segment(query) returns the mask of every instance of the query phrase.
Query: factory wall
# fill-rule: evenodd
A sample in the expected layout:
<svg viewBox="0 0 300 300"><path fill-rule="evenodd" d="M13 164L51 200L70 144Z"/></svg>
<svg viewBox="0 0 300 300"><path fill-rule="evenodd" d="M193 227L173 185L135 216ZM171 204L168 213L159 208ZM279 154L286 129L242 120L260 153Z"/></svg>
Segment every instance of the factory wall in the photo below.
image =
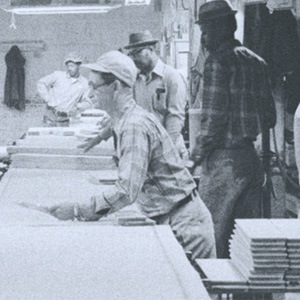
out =
<svg viewBox="0 0 300 300"><path fill-rule="evenodd" d="M128 37L131 32L137 32L146 29L150 29L155 37L160 38L162 12L155 11L154 4L147 6L140 6L122 7L111 11L105 14L41 15L15 15L15 21L16 29L10 28L11 22L11 14L0 10L0 102L3 99L6 68L4 60L5 55L12 45L18 45L22 53L26 60L25 70L26 76L26 87L25 89L26 99L34 102L38 100L36 92L36 83L39 78L56 70L64 69L63 61L66 54L70 51L77 50L84 54L87 62L96 60L103 52L125 46L128 42ZM87 70L82 70L83 75L87 75Z"/></svg>

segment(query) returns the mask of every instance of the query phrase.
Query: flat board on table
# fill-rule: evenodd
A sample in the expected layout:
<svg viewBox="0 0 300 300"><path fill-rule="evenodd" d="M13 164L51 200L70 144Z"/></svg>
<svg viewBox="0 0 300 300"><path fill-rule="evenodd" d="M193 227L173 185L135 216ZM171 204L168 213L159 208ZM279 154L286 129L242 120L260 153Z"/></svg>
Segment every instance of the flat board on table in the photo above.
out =
<svg viewBox="0 0 300 300"><path fill-rule="evenodd" d="M67 155L29 154L25 154L22 153L13 155L12 159L11 168L26 168L30 169L34 168L43 169L49 169L72 170L113 170L117 168L115 163L112 157L104 156L89 156Z"/></svg>
<svg viewBox="0 0 300 300"><path fill-rule="evenodd" d="M60 299L69 300L78 300L97 299L114 300L118 299L127 300L155 300L159 299L186 300L210 300L199 276L188 261L181 247L176 240L170 228L166 226L132 227L106 226L91 226L87 223L81 223L75 226L22 226L0 227L0 236L2 243L0 251L1 270L0 275L0 299L11 300L19 299L54 300Z"/></svg>
<svg viewBox="0 0 300 300"><path fill-rule="evenodd" d="M8 145L7 150L10 155L17 154L39 154L56 155L60 155L93 156L111 156L116 152L113 150L108 148L100 147L95 147L91 149L87 152L84 152L81 148L73 147L65 147L61 144L60 147L56 147L34 146L25 146L19 145L21 146L9 146Z"/></svg>
<svg viewBox="0 0 300 300"><path fill-rule="evenodd" d="M286 239L280 231L276 228L275 228L273 224L267 220L263 219L255 219L251 220L247 219L237 219L235 227L237 232L251 243L252 246L262 247L269 246L285 246Z"/></svg>
<svg viewBox="0 0 300 300"><path fill-rule="evenodd" d="M243 276L233 264L230 259L196 259L196 262L206 277L205 280L210 283L215 284L232 284L243 285L247 283L247 279Z"/></svg>
<svg viewBox="0 0 300 300"><path fill-rule="evenodd" d="M270 222L286 237L287 241L288 244L293 245L300 247L300 219L271 219Z"/></svg>
<svg viewBox="0 0 300 300"><path fill-rule="evenodd" d="M49 135L54 135L69 136L73 136L77 130L77 129L70 127L32 127L28 129L27 134L29 136Z"/></svg>
<svg viewBox="0 0 300 300"><path fill-rule="evenodd" d="M81 113L82 118L83 116L88 117L102 117L108 114L104 111L99 109L87 109L82 112Z"/></svg>
<svg viewBox="0 0 300 300"><path fill-rule="evenodd" d="M16 169L10 168L8 171L3 177L0 183L0 203L12 203L27 202L37 204L41 204L52 205L66 202L85 203L93 196L101 195L104 191L112 189L114 185L98 184L93 183L95 179L112 180L117 178L117 171L108 170L106 171L92 171L70 170L56 170L34 169Z"/></svg>
<svg viewBox="0 0 300 300"><path fill-rule="evenodd" d="M51 154L74 155L90 155L111 156L115 154L114 146L113 142L113 138L108 139L107 141L103 141L85 153L83 149L78 147L85 143L79 140L76 136L67 137L57 136L53 136L49 135L47 136L28 136L24 139L20 139L16 141L16 145L7 147L7 152L10 154L22 153L37 154Z"/></svg>

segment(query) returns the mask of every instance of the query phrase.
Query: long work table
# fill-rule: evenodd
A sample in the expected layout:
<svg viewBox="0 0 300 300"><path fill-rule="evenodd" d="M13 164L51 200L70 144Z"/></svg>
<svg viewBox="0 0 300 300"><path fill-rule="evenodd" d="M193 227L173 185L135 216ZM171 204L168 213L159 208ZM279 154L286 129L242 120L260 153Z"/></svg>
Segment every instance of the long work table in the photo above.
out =
<svg viewBox="0 0 300 300"><path fill-rule="evenodd" d="M49 214L32 208L39 205L50 206L66 202L79 203L86 203L90 197L112 188L117 176L116 166L106 161L111 160L114 152L111 141L104 145L100 145L86 155L77 147L80 142L74 136L46 135L46 129L40 129L44 134L27 136L8 149L12 160L11 166L0 182L0 208L2 217L0 219L0 260L1 264L0 281L0 300L32 299L39 300L87 300L91 299L106 300L162 300L166 299L179 300L206 300L210 299L199 275L189 262L182 248L175 238L169 226L120 226L120 218L139 214L135 205L95 222L60 221ZM25 202L33 205L29 209L18 204ZM30 131L34 134L40 130L35 129Z"/></svg>

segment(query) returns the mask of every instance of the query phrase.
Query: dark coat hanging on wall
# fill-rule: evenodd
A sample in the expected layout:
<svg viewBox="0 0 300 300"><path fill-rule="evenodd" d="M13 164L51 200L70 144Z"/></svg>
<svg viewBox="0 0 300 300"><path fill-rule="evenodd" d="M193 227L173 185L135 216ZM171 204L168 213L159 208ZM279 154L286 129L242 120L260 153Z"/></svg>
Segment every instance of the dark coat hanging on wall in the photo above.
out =
<svg viewBox="0 0 300 300"><path fill-rule="evenodd" d="M5 62L7 67L7 71L6 75L4 97L4 103L9 107L14 107L19 110L25 110L25 74L24 67L26 60L21 54L20 49L16 46L12 46L8 53L6 54L5 58Z"/></svg>

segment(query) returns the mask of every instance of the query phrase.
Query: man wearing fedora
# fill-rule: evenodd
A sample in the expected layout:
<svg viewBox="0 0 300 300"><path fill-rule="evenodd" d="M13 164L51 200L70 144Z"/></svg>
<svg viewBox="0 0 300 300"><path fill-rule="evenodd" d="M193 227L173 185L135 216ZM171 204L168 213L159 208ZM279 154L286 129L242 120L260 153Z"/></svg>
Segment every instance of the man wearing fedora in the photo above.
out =
<svg viewBox="0 0 300 300"><path fill-rule="evenodd" d="M256 218L261 217L261 199L264 180L264 173L262 165L253 144L259 134L275 126L276 120L276 111L270 85L266 63L263 59L242 45L234 36L237 26L235 12L225 0L214 0L200 5L198 23L201 29L203 43L209 54L205 61L203 91L203 99L199 122L200 128L196 141L196 146L192 149L191 158L196 165L201 165L200 172L199 191L200 195L212 214L215 227L217 254L219 258L229 258L228 243L232 231L235 218Z"/></svg>
<svg viewBox="0 0 300 300"><path fill-rule="evenodd" d="M159 224L169 224L179 242L187 252L191 252L193 258L215 258L215 242L211 215L201 199L196 189L196 185L190 173L183 165L176 148L167 132L154 115L141 108L133 98L133 86L136 80L137 70L132 60L127 56L117 51L111 51L101 55L95 63L83 65L91 70L89 77L90 93L91 98L100 98L104 96L111 100L108 113L111 116L118 160L118 179L113 189L94 197L84 205L76 205L76 203L68 203L44 209L49 213L61 220L76 219L80 221L95 221L107 214L115 212L136 201L139 207L143 213L154 220Z"/></svg>
<svg viewBox="0 0 300 300"><path fill-rule="evenodd" d="M158 40L153 38L151 32L147 31L129 34L129 44L123 48L129 50L128 54L133 60L136 66L140 70L134 88L134 97L139 105L156 116L160 122L166 129L179 152L182 159L188 159L188 153L181 132L184 125L185 115L185 110L187 98L186 91L186 84L184 79L180 73L174 68L163 63L156 53L155 50Z"/></svg>

